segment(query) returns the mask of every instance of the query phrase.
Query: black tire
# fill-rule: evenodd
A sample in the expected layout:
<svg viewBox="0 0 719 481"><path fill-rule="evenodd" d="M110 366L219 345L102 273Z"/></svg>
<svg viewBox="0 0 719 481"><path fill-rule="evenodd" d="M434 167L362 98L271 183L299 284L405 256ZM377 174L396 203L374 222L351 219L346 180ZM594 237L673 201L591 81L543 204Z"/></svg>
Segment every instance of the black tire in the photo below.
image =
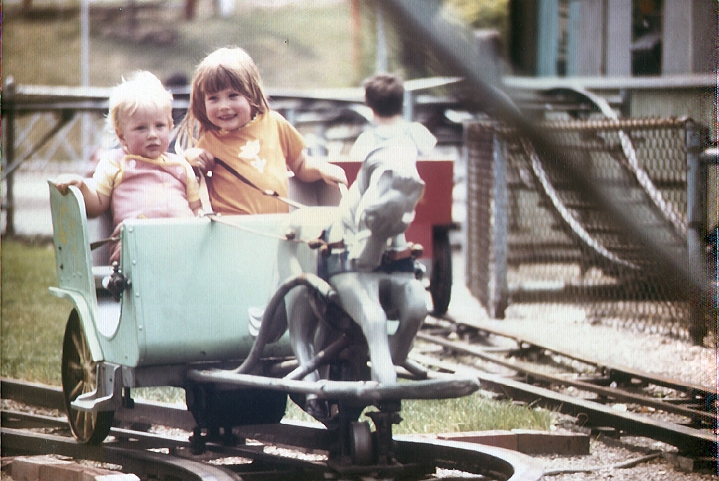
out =
<svg viewBox="0 0 719 481"><path fill-rule="evenodd" d="M92 445L98 445L108 436L114 420L114 411L92 412L79 411L71 407L71 402L82 394L94 391L97 386L97 363L92 361L88 344L77 311L73 310L69 316L64 335L61 366L63 397L66 411L73 434L80 443Z"/></svg>
<svg viewBox="0 0 719 481"><path fill-rule="evenodd" d="M375 449L373 437L368 422L351 422L349 432L349 440L350 454L353 462L357 465L364 466L372 464L375 456Z"/></svg>
<svg viewBox="0 0 719 481"><path fill-rule="evenodd" d="M440 317L446 313L451 299L452 280L453 276L452 267L452 254L448 231L446 228L435 227L433 231L433 255L432 266L429 289L433 303L433 314Z"/></svg>

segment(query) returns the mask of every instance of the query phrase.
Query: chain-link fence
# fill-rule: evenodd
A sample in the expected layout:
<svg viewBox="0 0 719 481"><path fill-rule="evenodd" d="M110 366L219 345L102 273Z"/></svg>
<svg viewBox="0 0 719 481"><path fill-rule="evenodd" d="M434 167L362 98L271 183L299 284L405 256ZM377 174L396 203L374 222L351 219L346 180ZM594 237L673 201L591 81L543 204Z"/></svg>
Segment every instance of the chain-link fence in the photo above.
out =
<svg viewBox="0 0 719 481"><path fill-rule="evenodd" d="M468 162L467 280L469 289L482 303L493 318L503 318L508 308L529 303L549 306L554 303L573 304L582 309L586 320L672 333L683 338L689 333L695 316L711 316L703 306L699 315L692 305L697 303L690 288L662 275L656 261L640 240L627 235L612 216L579 188L573 178L556 167L551 156L537 153L531 143L514 131L492 120L468 124L466 135ZM688 183L687 178L688 143L698 129L687 119L634 119L621 121L605 120L577 120L544 123L546 134L559 149L566 149L592 181L598 183L623 205L632 220L661 244L674 258L689 260L694 247L687 240Z"/></svg>

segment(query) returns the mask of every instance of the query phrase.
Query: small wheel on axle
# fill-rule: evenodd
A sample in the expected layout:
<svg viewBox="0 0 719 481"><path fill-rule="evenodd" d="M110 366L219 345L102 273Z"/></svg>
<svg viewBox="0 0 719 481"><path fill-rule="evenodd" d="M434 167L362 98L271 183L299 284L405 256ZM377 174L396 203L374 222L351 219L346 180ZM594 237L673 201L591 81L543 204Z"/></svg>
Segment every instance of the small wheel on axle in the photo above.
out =
<svg viewBox="0 0 719 481"><path fill-rule="evenodd" d="M350 453L353 463L357 465L369 465L373 462L374 454L374 448L373 437L370 428L369 423L365 422L352 422L350 426L349 441Z"/></svg>
<svg viewBox="0 0 719 481"><path fill-rule="evenodd" d="M430 275L430 284L429 288L433 304L433 312L435 316L442 316L447 312L451 297L453 273L452 268L452 250L447 229L439 227L435 227L433 233L433 252L432 269Z"/></svg>
<svg viewBox="0 0 719 481"><path fill-rule="evenodd" d="M79 411L71 407L71 402L82 394L95 391L97 384L97 363L92 360L89 348L77 311L73 310L70 315L66 326L63 343L61 370L64 403L72 431L74 435L80 443L94 445L100 444L110 432L114 418L114 411L92 412Z"/></svg>

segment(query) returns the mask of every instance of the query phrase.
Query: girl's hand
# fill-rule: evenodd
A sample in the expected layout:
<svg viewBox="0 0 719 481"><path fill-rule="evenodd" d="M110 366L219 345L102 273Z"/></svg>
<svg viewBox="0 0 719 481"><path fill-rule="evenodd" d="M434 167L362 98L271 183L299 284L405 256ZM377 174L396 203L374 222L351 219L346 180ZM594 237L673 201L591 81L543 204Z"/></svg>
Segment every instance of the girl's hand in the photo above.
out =
<svg viewBox="0 0 719 481"><path fill-rule="evenodd" d="M329 184L348 185L348 182L345 171L337 165L333 164L329 162L323 162L319 164L319 168L321 176L324 181Z"/></svg>
<svg viewBox="0 0 719 481"><path fill-rule="evenodd" d="M62 195L66 195L68 191L68 187L72 185L82 189L85 184L84 178L82 176L75 174L62 174L57 177L53 183Z"/></svg>
<svg viewBox="0 0 719 481"><path fill-rule="evenodd" d="M330 163L327 160L305 155L303 151L296 159L288 164L299 180L306 182L313 182L321 179L327 183L337 185L342 184L347 185L348 183L346 175L343 169L337 165Z"/></svg>
<svg viewBox="0 0 719 481"><path fill-rule="evenodd" d="M199 169L203 174L214 169L215 163L214 157L207 151L199 148L189 148L184 151L183 155L190 165Z"/></svg>

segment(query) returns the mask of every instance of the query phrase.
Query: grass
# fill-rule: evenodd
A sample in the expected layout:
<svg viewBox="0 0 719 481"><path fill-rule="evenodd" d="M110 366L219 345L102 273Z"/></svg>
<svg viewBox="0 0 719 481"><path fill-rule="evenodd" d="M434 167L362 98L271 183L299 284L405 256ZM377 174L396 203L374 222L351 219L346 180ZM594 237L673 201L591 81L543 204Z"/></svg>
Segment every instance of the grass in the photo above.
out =
<svg viewBox="0 0 719 481"><path fill-rule="evenodd" d="M410 434L419 433L423 434L493 430L528 429L548 430L552 424L553 414L545 409L535 409L514 404L510 401L496 401L487 398L478 393L466 397L443 400L425 400L403 401L401 414L403 421L395 429L395 433Z"/></svg>
<svg viewBox="0 0 719 481"><path fill-rule="evenodd" d="M15 241L3 240L1 256L2 268L2 302L0 311L2 376L27 380L56 385L60 385L60 365L62 340L65 324L71 308L70 304L49 294L48 287L56 284L54 253L49 245L28 245Z"/></svg>
<svg viewBox="0 0 719 481"><path fill-rule="evenodd" d="M510 401L496 401L485 397L480 392L460 398L440 400L402 400L401 423L393 427L394 434L426 434L449 433L493 430L529 429L538 430L549 430L552 425L554 417L553 413L544 409L534 409L514 404ZM317 422L296 405L290 401L285 418L308 422ZM359 421L369 421L369 417L362 415ZM364 412L376 410L370 406Z"/></svg>
<svg viewBox="0 0 719 481"><path fill-rule="evenodd" d="M122 76L136 69L150 70L163 80L180 71L190 78L194 68L206 54L222 46L237 45L247 50L259 66L265 85L276 88L308 88L357 86L374 68L371 57L374 39L371 17L362 22L362 48L368 61L353 65L350 2L339 2L312 8L290 6L272 9L240 9L231 17L217 17L204 13L191 23L182 18L181 1L166 2L167 7L152 17L139 19L138 35L125 39L127 19L119 17L111 22L91 21L89 49L90 55L90 86L109 86L117 84ZM29 19L21 16L17 10L6 10L3 20L3 75L13 75L17 84L55 85L80 85L80 27L77 17L70 15ZM174 31L174 40L168 44L137 40L141 33L150 30L157 32Z"/></svg>
<svg viewBox="0 0 719 481"><path fill-rule="evenodd" d="M2 267L1 344L2 376L60 386L60 367L62 339L65 324L72 305L49 294L48 287L57 284L53 249L47 245L34 245L14 240L2 239ZM476 394L458 399L423 401L404 401L401 414L404 420L395 430L399 433L429 433L521 428L528 429L549 429L552 419L551 412L518 406L505 402L496 402ZM144 388L133 391L137 398L157 400L165 402L184 403L184 390L169 388ZM311 421L313 420L290 401L286 417L297 420Z"/></svg>

